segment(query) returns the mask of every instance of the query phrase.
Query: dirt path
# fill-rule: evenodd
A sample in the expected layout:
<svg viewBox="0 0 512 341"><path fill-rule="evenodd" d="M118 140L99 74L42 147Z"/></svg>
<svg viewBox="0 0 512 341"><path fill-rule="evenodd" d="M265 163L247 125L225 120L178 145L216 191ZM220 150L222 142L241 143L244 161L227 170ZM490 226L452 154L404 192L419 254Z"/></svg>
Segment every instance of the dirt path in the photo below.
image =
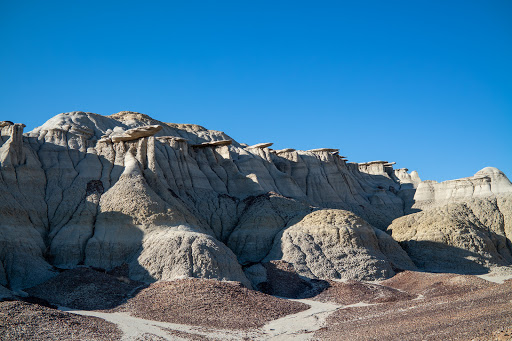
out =
<svg viewBox="0 0 512 341"><path fill-rule="evenodd" d="M272 321L266 324L262 329L266 334L261 339L268 340L309 340L313 333L322 327L326 319L330 314L338 309L342 308L342 306L331 303L326 303L304 299L292 300L310 305L310 309Z"/></svg>
<svg viewBox="0 0 512 341"><path fill-rule="evenodd" d="M330 314L339 309L350 307L310 300L295 300L309 305L310 309L299 313L286 316L268 323L258 330L248 331L225 330L187 325L147 320L131 316L127 313L107 313L96 311L86 311L60 307L59 309L74 314L99 317L118 326L123 332L123 340L130 341L144 339L149 337L166 340L188 340L194 337L203 337L215 340L241 340L245 338L256 340L309 340L315 331L321 328ZM359 304L350 306L361 306Z"/></svg>
<svg viewBox="0 0 512 341"><path fill-rule="evenodd" d="M189 340L195 336L207 337L212 339L233 340L239 340L245 337L249 337L253 339L258 337L259 333L207 328L195 326L148 320L131 316L127 313L118 312L114 313L107 313L96 311L88 311L59 307L60 310L80 315L93 316L104 319L109 322L116 324L123 333L122 341L143 340L157 337L166 340Z"/></svg>

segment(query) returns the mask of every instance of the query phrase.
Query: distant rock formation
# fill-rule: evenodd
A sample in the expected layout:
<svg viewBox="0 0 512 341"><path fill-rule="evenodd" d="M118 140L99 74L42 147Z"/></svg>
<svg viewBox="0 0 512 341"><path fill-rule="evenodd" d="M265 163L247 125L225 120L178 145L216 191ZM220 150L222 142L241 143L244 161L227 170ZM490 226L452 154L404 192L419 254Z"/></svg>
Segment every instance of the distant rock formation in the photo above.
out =
<svg viewBox="0 0 512 341"><path fill-rule="evenodd" d="M273 143L269 142L267 143L261 143L250 146L247 147L249 148L267 148L273 145Z"/></svg>
<svg viewBox="0 0 512 341"><path fill-rule="evenodd" d="M438 206L457 201L462 201L471 198L480 198L499 195L506 193L512 193L512 185L508 178L499 169L492 167L486 167L475 174L474 176L460 179L446 181L439 183L435 181L424 181L418 184L414 199L415 203L413 207L421 209L429 207Z"/></svg>
<svg viewBox="0 0 512 341"><path fill-rule="evenodd" d="M247 276L263 276L262 266L270 260L281 260L291 263L300 275L312 277L375 279L389 277L397 270L415 267L397 243L383 231L393 222L391 230L419 267L425 267L407 244L419 238L408 230L430 228L416 215L401 217L412 212L436 208L451 203L463 204L466 200L481 200L481 207L496 202L496 217L503 216L504 231L509 229L511 208L497 197L512 192L512 186L504 174L493 168L486 168L473 177L446 183L421 182L417 173L403 169L393 170L393 163L382 161L360 164L349 162L334 147L303 151L292 149L272 150L270 142L247 146L234 140L223 132L208 130L198 125L165 123L136 112L122 112L109 116L80 112L58 114L33 131L23 134L23 125L0 121L0 285L11 290L18 290L39 284L56 275L59 269L71 269L82 265L109 270L127 263L131 278L146 281L193 277L235 280L251 286ZM482 218L478 229L488 228L501 237L487 235L496 250L475 260L476 264L508 264L507 250L511 250L509 232L500 232L500 225L489 218ZM468 214L459 225L474 227ZM452 219L439 209L437 214L443 222ZM469 248L471 243L444 243Z"/></svg>

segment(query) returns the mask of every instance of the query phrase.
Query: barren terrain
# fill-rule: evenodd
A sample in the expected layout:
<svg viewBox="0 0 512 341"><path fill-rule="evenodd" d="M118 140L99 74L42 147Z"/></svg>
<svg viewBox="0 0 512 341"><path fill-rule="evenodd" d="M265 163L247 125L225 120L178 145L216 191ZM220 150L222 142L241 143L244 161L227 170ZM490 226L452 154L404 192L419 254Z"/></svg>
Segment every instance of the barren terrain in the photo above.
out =
<svg viewBox="0 0 512 341"><path fill-rule="evenodd" d="M90 270L73 270L54 279L49 283L27 291L46 298L46 290L52 286L57 290L53 304L68 292L72 298L73 285L89 287L110 282L110 291L122 296L133 295L112 309L100 310L106 304L97 304L104 293L79 291L80 299L73 309L62 307L58 310L46 306L52 306L33 297L24 298L39 304L16 301L0 302L0 327L2 340L63 340L67 339L110 340L290 340L506 340L512 339L512 280L506 280L500 284L471 275L439 274L406 271L398 274L391 279L379 282L343 281L328 281L329 287L310 299L283 299L245 288L238 283L196 279L185 279L167 282L159 282L133 292L134 283L125 283L115 276ZM62 279L62 285L55 284ZM75 309L78 304L82 310Z"/></svg>

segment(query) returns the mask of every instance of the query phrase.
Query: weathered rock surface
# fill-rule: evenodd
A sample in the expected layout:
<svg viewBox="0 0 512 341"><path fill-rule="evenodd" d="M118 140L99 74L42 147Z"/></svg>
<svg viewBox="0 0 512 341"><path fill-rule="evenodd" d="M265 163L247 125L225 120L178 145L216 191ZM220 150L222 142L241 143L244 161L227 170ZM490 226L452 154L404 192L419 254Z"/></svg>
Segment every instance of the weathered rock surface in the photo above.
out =
<svg viewBox="0 0 512 341"><path fill-rule="evenodd" d="M152 136L161 130L162 130L162 126L158 125L151 125L147 126L133 128L122 132L116 133L114 130L113 135L109 136L114 143L125 141L129 141L139 139L139 138Z"/></svg>
<svg viewBox="0 0 512 341"><path fill-rule="evenodd" d="M267 259L280 259L293 264L299 274L311 278L321 278L371 280L389 278L395 274L394 269L415 269L414 265L405 252L388 236L384 232L376 230L365 221L351 212L340 210L319 210L308 215L299 222L283 231L281 236L275 241L274 247ZM381 249L380 244L385 246Z"/></svg>
<svg viewBox="0 0 512 341"><path fill-rule="evenodd" d="M326 289L329 285L328 281L313 279L308 279L297 274L297 272L292 264L285 261L271 261L263 264L264 265L258 264L252 267L261 266L265 271L265 277L259 284L254 286L264 293L274 295L280 297L292 298L296 299L311 298Z"/></svg>
<svg viewBox="0 0 512 341"><path fill-rule="evenodd" d="M269 142L265 143L261 143L257 144L247 147L248 148L267 148L273 145L273 143Z"/></svg>
<svg viewBox="0 0 512 341"><path fill-rule="evenodd" d="M486 167L475 174L474 176L460 179L446 181L439 183L435 181L424 181L418 184L414 199L415 203L413 208L423 209L446 204L450 202L458 201L462 201L473 198L482 198L507 193L512 193L512 184L503 172L493 167Z"/></svg>
<svg viewBox="0 0 512 341"><path fill-rule="evenodd" d="M14 296L14 295L11 291L4 287L5 286L0 285L0 301L7 299L13 298Z"/></svg>
<svg viewBox="0 0 512 341"><path fill-rule="evenodd" d="M435 272L447 272L476 274L488 272L492 268L498 266L507 266L512 264L512 249L511 245L512 229L511 218L512 206L512 194L504 194L499 196L470 198L463 201L456 201L396 219L388 228L392 233L392 237L400 243L418 267L424 270Z"/></svg>

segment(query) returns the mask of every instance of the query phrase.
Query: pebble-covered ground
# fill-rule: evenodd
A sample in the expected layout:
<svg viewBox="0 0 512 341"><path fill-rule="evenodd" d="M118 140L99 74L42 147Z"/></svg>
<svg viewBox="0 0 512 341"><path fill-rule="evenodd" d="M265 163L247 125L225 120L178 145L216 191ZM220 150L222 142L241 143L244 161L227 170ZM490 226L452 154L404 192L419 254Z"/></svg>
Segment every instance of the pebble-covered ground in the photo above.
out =
<svg viewBox="0 0 512 341"><path fill-rule="evenodd" d="M5 301L0 303L0 340L95 340L100 341L121 340L121 333L115 325L98 318L81 316L64 312L54 309L35 304L19 301Z"/></svg>
<svg viewBox="0 0 512 341"><path fill-rule="evenodd" d="M266 322L305 310L310 307L302 303L290 301L245 288L241 284L234 282L222 282L214 280L196 279L183 279L167 282L161 282L155 283L144 289L115 310L129 312L132 316L159 321L226 329L248 329L262 327Z"/></svg>
<svg viewBox="0 0 512 341"><path fill-rule="evenodd" d="M82 309L104 309L103 313L120 312L144 319L193 326L209 332L203 333L162 327L172 338L198 340L210 339L209 330L232 330L229 335L240 335L241 340L249 334L264 338L268 336L259 328L271 321L306 310L310 307L299 302L283 299L245 288L240 283L201 279L186 279L157 283L135 290L140 283L131 282L119 274L107 274L88 269L78 269L65 272L51 280L27 291L41 300L33 297L23 298L29 302L15 301L0 302L0 340L118 340L122 333L115 325L99 318L71 314L54 309L43 299L48 299L51 303ZM332 302L341 306L330 314L322 328L314 333L301 334L315 340L512 340L512 279L499 284L474 276L450 274L439 274L405 271L388 280L377 283L350 281L327 281L314 289L323 288L322 292L310 299L315 301ZM300 296L303 288L308 295L314 291L302 282L286 290L289 281L296 279L284 264L278 264L269 283L271 289ZM139 339L158 339L156 335L144 334ZM281 337L295 337L287 334ZM212 340L219 336L211 335Z"/></svg>
<svg viewBox="0 0 512 341"><path fill-rule="evenodd" d="M90 310L109 309L114 308L122 304L137 287L141 286L142 283L129 280L126 276L113 275L87 268L75 268L61 273L57 276L37 286L24 290L30 295L44 299L57 305L75 309Z"/></svg>
<svg viewBox="0 0 512 341"><path fill-rule="evenodd" d="M338 310L329 317L325 326L315 334L315 339L324 340L470 340L474 339L485 340L512 340L510 329L512 325L512 279L502 284L491 283L474 276L463 276L451 274L432 274L406 271L381 284L417 295L416 299L388 301L383 303L376 301L372 305L342 309ZM370 304L373 300L367 300Z"/></svg>
<svg viewBox="0 0 512 341"><path fill-rule="evenodd" d="M352 305L360 302L369 303L376 303L391 302L405 300L410 300L417 297L417 295L379 284L349 280L344 282L328 281L329 287L312 299L324 302L333 302L344 305Z"/></svg>

